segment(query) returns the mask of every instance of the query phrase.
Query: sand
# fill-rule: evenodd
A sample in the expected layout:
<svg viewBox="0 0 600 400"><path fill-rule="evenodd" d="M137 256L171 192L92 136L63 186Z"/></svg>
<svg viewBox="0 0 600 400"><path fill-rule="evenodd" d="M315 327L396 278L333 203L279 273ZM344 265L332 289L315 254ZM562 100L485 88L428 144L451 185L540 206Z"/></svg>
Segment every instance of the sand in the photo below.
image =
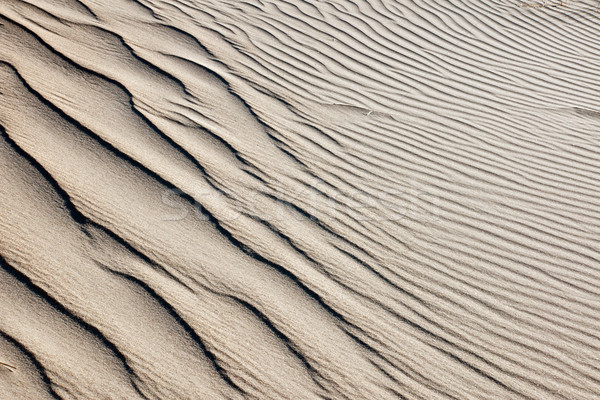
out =
<svg viewBox="0 0 600 400"><path fill-rule="evenodd" d="M181 400L230 399L598 399L600 395L600 15L597 1L441 0L247 0L0 0L0 399Z"/></svg>

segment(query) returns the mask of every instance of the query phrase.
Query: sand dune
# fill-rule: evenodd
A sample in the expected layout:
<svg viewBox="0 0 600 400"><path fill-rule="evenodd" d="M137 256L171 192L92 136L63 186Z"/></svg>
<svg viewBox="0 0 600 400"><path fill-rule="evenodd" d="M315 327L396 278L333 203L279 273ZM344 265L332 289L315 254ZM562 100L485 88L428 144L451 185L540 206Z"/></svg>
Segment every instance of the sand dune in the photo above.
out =
<svg viewBox="0 0 600 400"><path fill-rule="evenodd" d="M201 0L4 0L0 1L0 399L600 399L600 15L596 1L547 1L543 8L541 2L446 0L223 1Z"/></svg>

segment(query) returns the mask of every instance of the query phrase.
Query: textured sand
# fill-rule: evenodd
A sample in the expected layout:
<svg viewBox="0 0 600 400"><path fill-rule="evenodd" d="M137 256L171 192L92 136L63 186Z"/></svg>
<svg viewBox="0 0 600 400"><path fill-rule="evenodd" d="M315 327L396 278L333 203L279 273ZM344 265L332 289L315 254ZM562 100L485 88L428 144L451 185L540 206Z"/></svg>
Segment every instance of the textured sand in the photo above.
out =
<svg viewBox="0 0 600 400"><path fill-rule="evenodd" d="M544 2L509 0L247 0L0 0L0 399L181 400L228 399L600 399L600 12L595 1Z"/></svg>

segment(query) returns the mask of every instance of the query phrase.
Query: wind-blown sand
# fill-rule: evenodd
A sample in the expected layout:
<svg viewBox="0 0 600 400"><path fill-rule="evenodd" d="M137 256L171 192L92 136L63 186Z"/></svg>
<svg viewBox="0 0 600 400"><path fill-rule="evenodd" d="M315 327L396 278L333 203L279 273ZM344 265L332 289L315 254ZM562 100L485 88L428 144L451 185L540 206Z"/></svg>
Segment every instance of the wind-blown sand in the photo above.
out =
<svg viewBox="0 0 600 400"><path fill-rule="evenodd" d="M371 399L600 399L600 12L595 1L548 2L545 8L524 7L519 0L355 0L310 1L294 0L0 0L0 399Z"/></svg>

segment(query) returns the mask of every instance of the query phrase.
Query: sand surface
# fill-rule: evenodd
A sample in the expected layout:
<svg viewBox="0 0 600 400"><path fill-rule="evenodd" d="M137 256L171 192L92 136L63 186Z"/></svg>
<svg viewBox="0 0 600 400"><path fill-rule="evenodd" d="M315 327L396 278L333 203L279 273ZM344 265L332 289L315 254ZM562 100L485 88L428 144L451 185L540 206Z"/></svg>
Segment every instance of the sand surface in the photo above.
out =
<svg viewBox="0 0 600 400"><path fill-rule="evenodd" d="M231 399L582 399L600 399L600 12L597 1L549 1L488 0L0 0L0 399L180 400Z"/></svg>

